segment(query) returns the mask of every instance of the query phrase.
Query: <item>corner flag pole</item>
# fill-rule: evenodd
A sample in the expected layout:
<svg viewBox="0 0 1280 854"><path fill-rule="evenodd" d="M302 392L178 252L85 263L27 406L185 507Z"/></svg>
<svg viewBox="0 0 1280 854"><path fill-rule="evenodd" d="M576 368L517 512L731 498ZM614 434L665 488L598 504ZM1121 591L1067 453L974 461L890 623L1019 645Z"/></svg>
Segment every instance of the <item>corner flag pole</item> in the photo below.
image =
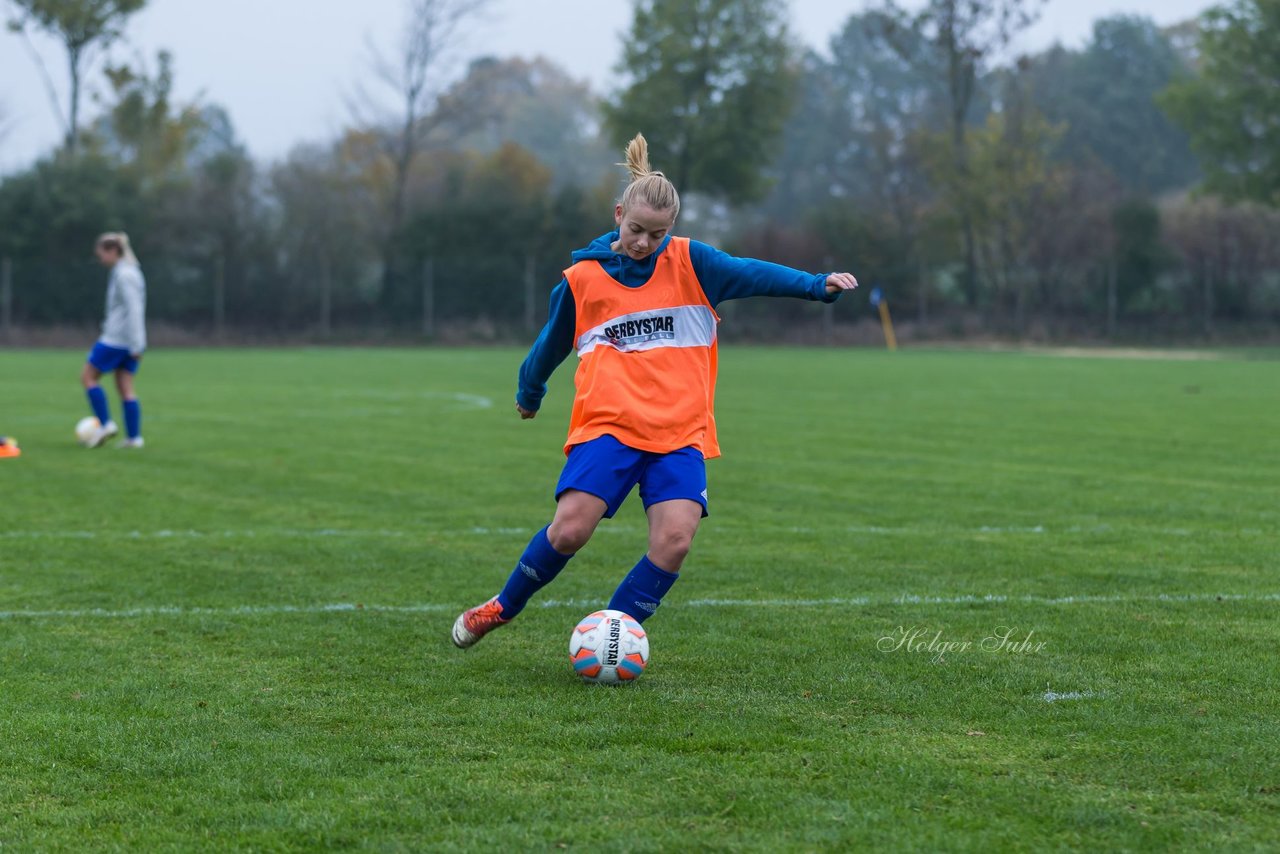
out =
<svg viewBox="0 0 1280 854"><path fill-rule="evenodd" d="M895 352L897 348L896 337L894 331L887 301L880 287L873 287L870 297L871 303L878 308L883 331L885 337L887 349Z"/></svg>

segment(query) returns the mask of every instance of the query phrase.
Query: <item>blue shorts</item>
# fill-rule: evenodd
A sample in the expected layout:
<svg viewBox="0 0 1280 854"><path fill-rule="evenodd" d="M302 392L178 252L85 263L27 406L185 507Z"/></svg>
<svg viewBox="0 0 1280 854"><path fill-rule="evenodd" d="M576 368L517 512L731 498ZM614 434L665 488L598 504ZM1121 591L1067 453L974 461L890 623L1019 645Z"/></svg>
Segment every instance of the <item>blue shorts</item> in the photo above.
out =
<svg viewBox="0 0 1280 854"><path fill-rule="evenodd" d="M131 374L136 374L139 366L138 360L126 349L110 346L98 341L89 353L87 361L103 374L111 373L121 368Z"/></svg>
<svg viewBox="0 0 1280 854"><path fill-rule="evenodd" d="M597 496L607 504L605 518L612 518L635 486L639 485L641 498L645 508L664 501L679 499L695 501L703 507L702 516L707 516L707 486L704 456L696 448L688 447L664 454L640 451L623 444L612 436L607 435L572 447L556 489L557 500L568 490L577 490Z"/></svg>

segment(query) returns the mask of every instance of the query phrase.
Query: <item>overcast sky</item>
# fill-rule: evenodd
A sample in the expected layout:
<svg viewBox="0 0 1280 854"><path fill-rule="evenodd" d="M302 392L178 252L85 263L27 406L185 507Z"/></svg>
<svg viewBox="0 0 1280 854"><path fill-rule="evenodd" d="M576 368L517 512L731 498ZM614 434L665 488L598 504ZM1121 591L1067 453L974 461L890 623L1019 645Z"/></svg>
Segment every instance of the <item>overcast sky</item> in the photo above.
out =
<svg viewBox="0 0 1280 854"><path fill-rule="evenodd" d="M277 158L298 142L322 139L337 132L348 118L343 97L368 74L366 39L389 45L396 36L405 0L152 0L131 20L127 42L112 50L116 60L144 54L153 64L156 50L167 49L175 55L176 87L180 101L197 98L227 107L239 134L256 157ZM613 67L632 6L628 0L494 0L489 14L472 29L469 54L548 56L604 93L614 87ZM7 115L9 132L0 142L0 174L23 167L58 142L60 133L32 58L22 40L0 28L0 111ZM1163 25L1185 20L1213 4L1204 0L1049 0L1038 24L1020 38L1019 49L1038 50L1058 41L1072 47L1085 43L1095 18L1121 13L1146 15ZM849 15L872 6L874 0L791 0L793 32L805 43L825 50L830 37ZM36 36L35 43L65 94L64 56L48 38ZM91 116L97 109L87 99L82 114ZM0 0L6 18L12 7ZM101 86L96 73L90 87Z"/></svg>

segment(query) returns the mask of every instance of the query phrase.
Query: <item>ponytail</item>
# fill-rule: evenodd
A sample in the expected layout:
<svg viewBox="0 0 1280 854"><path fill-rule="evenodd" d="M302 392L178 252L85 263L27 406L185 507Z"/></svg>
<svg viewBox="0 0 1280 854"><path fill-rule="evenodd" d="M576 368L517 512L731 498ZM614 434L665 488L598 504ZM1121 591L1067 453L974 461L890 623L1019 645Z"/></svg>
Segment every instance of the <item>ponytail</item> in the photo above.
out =
<svg viewBox="0 0 1280 854"><path fill-rule="evenodd" d="M680 200L674 185L662 172L652 170L649 160L647 139L640 132L626 145L626 162L617 164L627 169L632 179L624 191L620 203L625 212L635 205L644 205L658 212L671 211L673 221L680 210Z"/></svg>
<svg viewBox="0 0 1280 854"><path fill-rule="evenodd" d="M139 262L131 247L128 235L123 232L107 232L98 237L96 244L99 248L116 250L120 259L139 266Z"/></svg>

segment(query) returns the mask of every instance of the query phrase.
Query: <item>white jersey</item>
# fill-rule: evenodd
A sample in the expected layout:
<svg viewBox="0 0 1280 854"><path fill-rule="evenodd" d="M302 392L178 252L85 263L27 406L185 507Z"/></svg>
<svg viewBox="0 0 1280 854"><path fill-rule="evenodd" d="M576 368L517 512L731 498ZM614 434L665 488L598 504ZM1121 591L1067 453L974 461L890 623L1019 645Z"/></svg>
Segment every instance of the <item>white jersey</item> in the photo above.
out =
<svg viewBox="0 0 1280 854"><path fill-rule="evenodd" d="M112 268L108 286L106 302L106 316L99 341L105 345L125 349L135 356L141 354L146 348L145 314L146 292L145 280L139 265L121 259Z"/></svg>

